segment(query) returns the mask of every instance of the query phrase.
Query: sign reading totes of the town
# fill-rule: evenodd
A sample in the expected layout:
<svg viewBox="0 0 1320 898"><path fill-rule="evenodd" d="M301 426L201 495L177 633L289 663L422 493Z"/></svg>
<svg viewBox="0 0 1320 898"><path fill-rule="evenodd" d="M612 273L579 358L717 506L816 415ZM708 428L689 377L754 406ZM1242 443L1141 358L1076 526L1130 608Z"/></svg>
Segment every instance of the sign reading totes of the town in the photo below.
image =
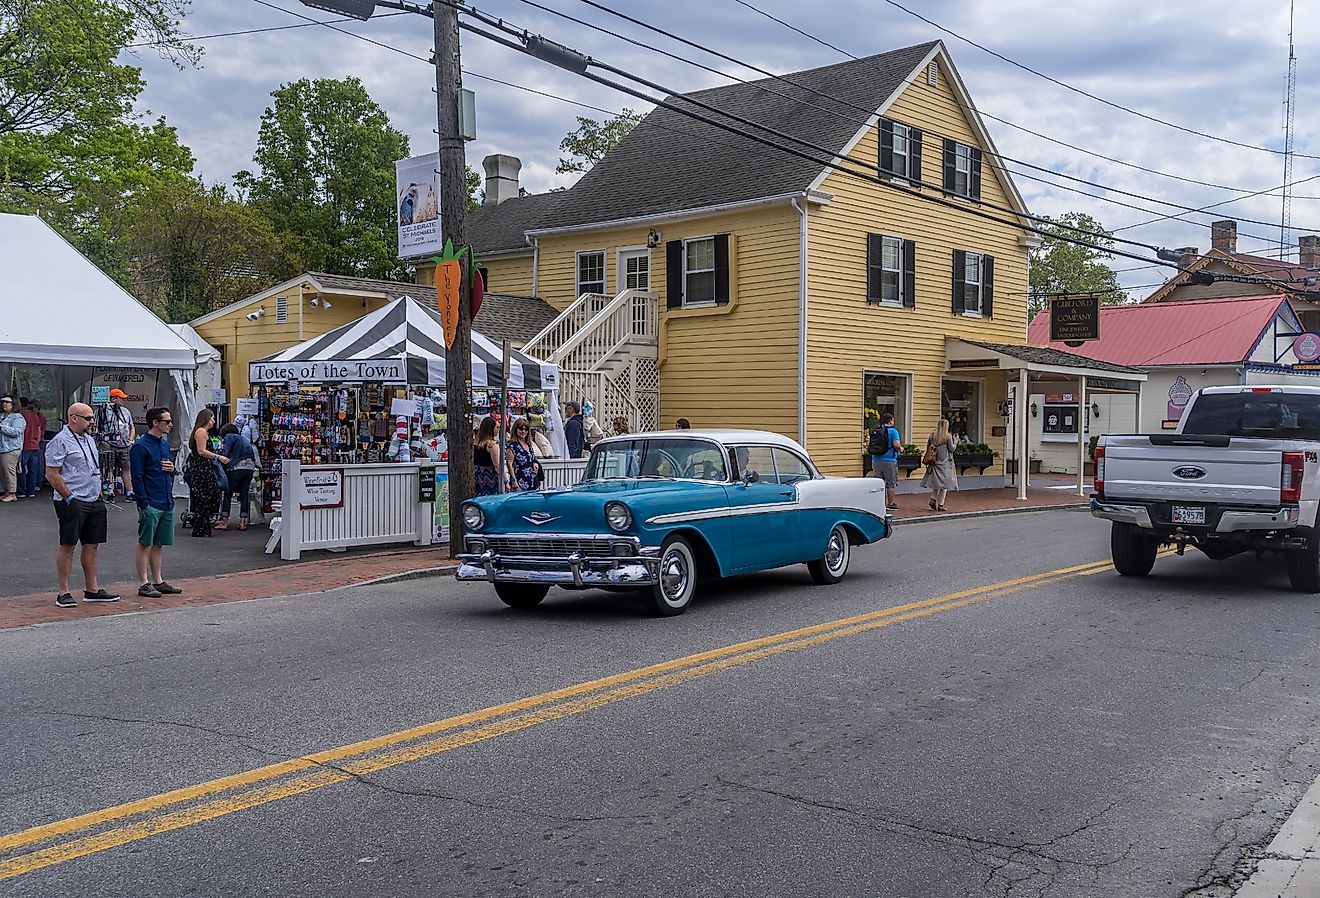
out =
<svg viewBox="0 0 1320 898"><path fill-rule="evenodd" d="M1051 300L1050 335L1051 342L1062 342L1070 346L1079 346L1086 341L1099 339L1100 305L1099 296L1056 297Z"/></svg>
<svg viewBox="0 0 1320 898"><path fill-rule="evenodd" d="M314 383L334 383L371 381L389 384L407 384L407 370L403 360L356 360L332 361L280 362L275 363L255 362L249 364L249 380L253 383L283 383L287 382Z"/></svg>

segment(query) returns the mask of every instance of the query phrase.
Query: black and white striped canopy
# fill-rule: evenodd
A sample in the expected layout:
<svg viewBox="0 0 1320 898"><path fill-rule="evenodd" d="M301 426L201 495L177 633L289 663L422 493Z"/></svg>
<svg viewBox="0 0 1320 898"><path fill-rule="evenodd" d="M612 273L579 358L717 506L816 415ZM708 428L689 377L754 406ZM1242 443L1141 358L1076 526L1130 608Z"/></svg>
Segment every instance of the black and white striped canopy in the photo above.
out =
<svg viewBox="0 0 1320 898"><path fill-rule="evenodd" d="M372 381L443 388L446 384L443 333L438 313L405 296L358 320L283 351L249 363L251 383L280 383L292 380L303 383ZM558 367L515 350L511 351L509 384L502 383L502 347L473 329L472 336L472 384L474 388L553 390L558 389Z"/></svg>

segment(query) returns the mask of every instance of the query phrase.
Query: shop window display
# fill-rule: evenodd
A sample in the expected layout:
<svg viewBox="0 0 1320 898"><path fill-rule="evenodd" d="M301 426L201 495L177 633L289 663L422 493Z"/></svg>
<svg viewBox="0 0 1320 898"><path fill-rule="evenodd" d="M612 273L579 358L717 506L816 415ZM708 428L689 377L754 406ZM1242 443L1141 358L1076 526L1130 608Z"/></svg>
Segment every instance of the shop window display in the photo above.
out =
<svg viewBox="0 0 1320 898"><path fill-rule="evenodd" d="M887 412L895 416L894 426L898 428L905 443L911 441L906 416L908 405L909 381L906 376L866 372L863 375L863 444L871 431L880 426L881 416Z"/></svg>
<svg viewBox="0 0 1320 898"><path fill-rule="evenodd" d="M981 424L981 383L974 381L944 380L942 385L941 406L941 415L949 420L951 434L960 442L981 443L983 439Z"/></svg>

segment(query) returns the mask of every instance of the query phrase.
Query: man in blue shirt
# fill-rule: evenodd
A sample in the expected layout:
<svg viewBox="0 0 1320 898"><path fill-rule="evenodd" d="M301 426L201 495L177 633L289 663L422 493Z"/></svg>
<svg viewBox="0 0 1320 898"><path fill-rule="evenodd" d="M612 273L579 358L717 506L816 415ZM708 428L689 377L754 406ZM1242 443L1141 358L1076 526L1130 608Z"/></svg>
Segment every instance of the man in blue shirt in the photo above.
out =
<svg viewBox="0 0 1320 898"><path fill-rule="evenodd" d="M132 480L136 488L136 500L139 508L138 539L135 558L138 577L141 584L138 593L140 597L158 598L165 594L177 594L183 591L164 580L162 572L162 547L173 544L174 522L174 465L167 435L173 424L172 414L166 407L148 409L146 417L150 429L135 442L129 454Z"/></svg>
<svg viewBox="0 0 1320 898"><path fill-rule="evenodd" d="M565 420L565 433L567 445L568 458L573 459L580 458L583 454L585 447L585 438L580 406L574 402L568 402L564 404Z"/></svg>
<svg viewBox="0 0 1320 898"><path fill-rule="evenodd" d="M898 459L902 444L899 430L893 426L894 414L886 412L882 417L882 446L886 448L879 454L872 454L872 465L875 475L885 481L888 508L892 510L899 507L896 502L896 486L898 475Z"/></svg>

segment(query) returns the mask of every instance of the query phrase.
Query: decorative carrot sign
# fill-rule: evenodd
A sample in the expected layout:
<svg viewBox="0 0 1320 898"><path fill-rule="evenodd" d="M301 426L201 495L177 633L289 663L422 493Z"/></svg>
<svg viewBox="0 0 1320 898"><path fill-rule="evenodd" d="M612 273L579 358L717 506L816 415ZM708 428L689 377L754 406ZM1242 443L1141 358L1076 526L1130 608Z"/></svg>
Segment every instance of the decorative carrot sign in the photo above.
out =
<svg viewBox="0 0 1320 898"><path fill-rule="evenodd" d="M452 241L446 241L442 255L432 259L436 264L437 307L444 333L446 349L451 349L457 337L460 312L461 259L465 253L473 260L470 247L464 247L455 252ZM472 318L476 315L484 290L479 274L475 271L475 261L470 261L472 297Z"/></svg>

